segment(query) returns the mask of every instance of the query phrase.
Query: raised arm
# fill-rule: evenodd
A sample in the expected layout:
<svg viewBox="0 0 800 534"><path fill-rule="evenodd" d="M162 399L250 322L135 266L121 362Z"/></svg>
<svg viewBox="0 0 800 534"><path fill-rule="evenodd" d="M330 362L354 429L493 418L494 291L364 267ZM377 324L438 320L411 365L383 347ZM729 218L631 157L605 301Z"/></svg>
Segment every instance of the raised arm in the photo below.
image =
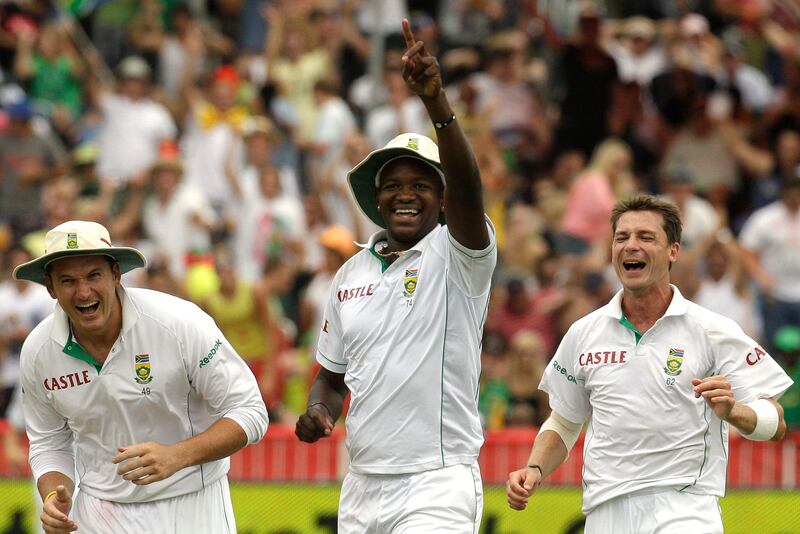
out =
<svg viewBox="0 0 800 534"><path fill-rule="evenodd" d="M436 128L437 142L446 182L444 211L450 234L461 244L473 250L485 249L489 243L488 229L485 223L480 172L472 150L443 89L439 63L435 57L428 54L423 42L415 40L408 21L403 19L403 32L407 48L403 56L403 77L409 89L420 97L434 125L444 125Z"/></svg>

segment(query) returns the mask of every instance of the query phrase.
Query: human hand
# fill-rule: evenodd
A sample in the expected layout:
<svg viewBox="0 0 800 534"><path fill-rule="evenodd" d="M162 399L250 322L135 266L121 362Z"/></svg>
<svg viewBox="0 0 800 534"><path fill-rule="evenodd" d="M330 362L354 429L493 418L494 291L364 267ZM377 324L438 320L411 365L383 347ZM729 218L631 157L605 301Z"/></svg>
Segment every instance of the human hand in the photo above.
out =
<svg viewBox="0 0 800 534"><path fill-rule="evenodd" d="M510 473L506 486L507 494L507 500L511 508L515 510L524 510L528 504L528 499L536 490L540 484L542 479L542 471L538 468L525 467L525 468Z"/></svg>
<svg viewBox="0 0 800 534"><path fill-rule="evenodd" d="M147 485L168 478L184 467L180 459L185 456L176 450L176 445L167 446L156 442L147 442L124 447L118 447L119 453L111 461L115 464L121 464L117 470L117 474L137 485Z"/></svg>
<svg viewBox="0 0 800 534"><path fill-rule="evenodd" d="M404 64L402 74L409 89L421 97L426 98L432 98L437 97L442 88L442 82L439 61L433 56L429 55L422 41L415 41L408 19L403 19L402 27L407 49L401 58Z"/></svg>
<svg viewBox="0 0 800 534"><path fill-rule="evenodd" d="M727 420L736 403L733 393L731 385L724 376L716 375L700 379L696 378L691 381L694 388L695 397L699 398L702 396L717 417L723 420Z"/></svg>
<svg viewBox="0 0 800 534"><path fill-rule="evenodd" d="M46 498L43 504L43 510L40 517L43 529L46 534L63 534L77 530L77 524L68 517L72 504L72 497L68 489L62 485L56 486L56 493Z"/></svg>
<svg viewBox="0 0 800 534"><path fill-rule="evenodd" d="M334 428L334 424L326 408L321 404L315 404L308 408L306 412L300 416L296 424L295 434L302 442L313 443L321 438L330 436Z"/></svg>

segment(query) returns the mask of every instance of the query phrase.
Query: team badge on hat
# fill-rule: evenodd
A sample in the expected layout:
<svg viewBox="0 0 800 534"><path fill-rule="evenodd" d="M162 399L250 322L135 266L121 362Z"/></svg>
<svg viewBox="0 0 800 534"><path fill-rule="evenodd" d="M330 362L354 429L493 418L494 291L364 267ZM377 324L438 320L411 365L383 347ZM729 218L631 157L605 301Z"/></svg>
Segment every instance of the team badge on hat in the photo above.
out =
<svg viewBox="0 0 800 534"><path fill-rule="evenodd" d="M151 382L153 378L151 375L151 370L150 365L149 354L140 354L135 356L135 362L136 382L140 384L146 384Z"/></svg>
<svg viewBox="0 0 800 534"><path fill-rule="evenodd" d="M405 271L405 276L403 280L404 292L404 297L412 297L416 289L418 276L418 269L410 269Z"/></svg>
<svg viewBox="0 0 800 534"><path fill-rule="evenodd" d="M78 241L77 234L75 233L68 233L67 236L67 249L77 249L78 247Z"/></svg>
<svg viewBox="0 0 800 534"><path fill-rule="evenodd" d="M678 349L670 348L664 369L665 373L671 376L677 376L682 372L680 368L681 368L684 356L684 349Z"/></svg>

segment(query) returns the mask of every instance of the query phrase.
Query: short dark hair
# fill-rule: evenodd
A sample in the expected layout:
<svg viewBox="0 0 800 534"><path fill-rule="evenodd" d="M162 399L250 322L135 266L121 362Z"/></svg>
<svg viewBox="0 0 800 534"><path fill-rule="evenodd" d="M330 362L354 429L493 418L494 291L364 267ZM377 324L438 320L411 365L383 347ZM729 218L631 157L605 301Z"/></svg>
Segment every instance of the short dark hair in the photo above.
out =
<svg viewBox="0 0 800 534"><path fill-rule="evenodd" d="M666 234L667 238L669 244L677 243L681 243L682 225L679 209L675 203L650 195L643 194L619 201L613 207L610 220L612 228L612 235L615 233L618 220L624 213L636 211L649 211L661 214L663 222L662 226Z"/></svg>

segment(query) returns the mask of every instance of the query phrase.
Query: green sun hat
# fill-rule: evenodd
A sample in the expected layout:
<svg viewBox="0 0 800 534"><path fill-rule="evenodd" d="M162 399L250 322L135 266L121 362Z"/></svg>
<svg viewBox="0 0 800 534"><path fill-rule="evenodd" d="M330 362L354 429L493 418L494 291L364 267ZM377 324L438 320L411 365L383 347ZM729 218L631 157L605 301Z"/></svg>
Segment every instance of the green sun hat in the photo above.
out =
<svg viewBox="0 0 800 534"><path fill-rule="evenodd" d="M360 209L372 222L383 228L387 226L376 205L376 198L378 182L383 167L391 161L400 157L410 157L418 159L432 167L438 174L444 186L445 182L443 171L439 157L438 147L433 140L423 135L415 133L405 133L394 138L382 148L373 151L347 174L348 181L354 197ZM439 222L445 224L444 213L440 213Z"/></svg>
<svg viewBox="0 0 800 534"><path fill-rule="evenodd" d="M43 255L31 261L22 264L16 267L13 272L14 279L30 281L45 285L46 267L54 261L65 257L95 255L103 255L111 257L119 263L121 274L134 269L146 266L146 259L138 250L128 247L116 247L112 245L108 230L99 223L88 221L69 221L56 226L45 234L45 251Z"/></svg>

